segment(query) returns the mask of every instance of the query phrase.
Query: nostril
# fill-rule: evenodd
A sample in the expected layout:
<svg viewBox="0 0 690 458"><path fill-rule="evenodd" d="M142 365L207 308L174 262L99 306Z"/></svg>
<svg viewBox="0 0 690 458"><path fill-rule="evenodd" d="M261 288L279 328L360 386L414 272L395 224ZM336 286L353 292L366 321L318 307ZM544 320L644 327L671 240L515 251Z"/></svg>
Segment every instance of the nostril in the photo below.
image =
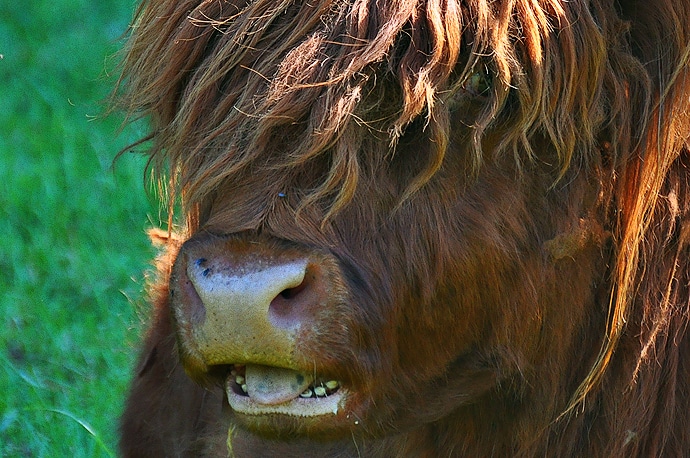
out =
<svg viewBox="0 0 690 458"><path fill-rule="evenodd" d="M280 296L284 299L289 300L293 299L297 296L306 288L305 281L302 281L302 283L296 287L290 288L284 289L286 290L281 291Z"/></svg>
<svg viewBox="0 0 690 458"><path fill-rule="evenodd" d="M314 308L319 300L319 284L318 277L315 272L315 267L311 265L306 268L304 277L298 285L283 289L281 292L274 297L269 306L269 316L272 323L276 326L285 329L294 329L298 327L310 313L310 309Z"/></svg>
<svg viewBox="0 0 690 458"><path fill-rule="evenodd" d="M170 305L177 332L181 335L183 335L190 339L194 332L194 329L203 324L206 318L206 309L192 278L190 278L188 270L184 268L179 268L179 264L185 265L182 261L175 266L170 278L169 287L169 293Z"/></svg>

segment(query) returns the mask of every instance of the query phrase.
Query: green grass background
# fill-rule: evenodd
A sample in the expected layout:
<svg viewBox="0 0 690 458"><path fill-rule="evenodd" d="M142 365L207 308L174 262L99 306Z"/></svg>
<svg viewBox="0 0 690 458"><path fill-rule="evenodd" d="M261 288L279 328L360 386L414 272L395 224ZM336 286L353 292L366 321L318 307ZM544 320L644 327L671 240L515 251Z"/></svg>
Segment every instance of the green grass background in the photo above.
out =
<svg viewBox="0 0 690 458"><path fill-rule="evenodd" d="M0 437L0 455L42 457L116 456L117 426L141 328L137 309L143 301L144 273L153 255L144 231L159 221L158 209L145 191L144 157L128 154L111 166L117 152L138 137L137 127L128 127L118 135L121 116L103 117L106 99L116 77L116 54L135 7L133 0L32 0L28 2L0 0L0 211Z"/></svg>

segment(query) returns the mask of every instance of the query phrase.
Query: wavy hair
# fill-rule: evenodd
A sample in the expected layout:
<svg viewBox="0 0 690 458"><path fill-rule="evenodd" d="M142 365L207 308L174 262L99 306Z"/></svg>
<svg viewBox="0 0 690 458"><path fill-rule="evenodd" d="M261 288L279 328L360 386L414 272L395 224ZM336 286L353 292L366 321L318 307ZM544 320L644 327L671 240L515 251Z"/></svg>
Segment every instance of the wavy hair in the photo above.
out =
<svg viewBox="0 0 690 458"><path fill-rule="evenodd" d="M470 124L474 172L483 167L487 154L512 155L519 169L538 158L532 143L536 136L544 137L557 153L557 181L573 168L606 167L616 179L602 203L611 217L615 250L608 327L598 359L574 395L567 412L577 408L602 381L626 328L632 321L640 330L640 347L634 377L657 377L654 383L683 384L678 353L669 342L684 338L689 312L690 202L688 145L690 134L690 9L684 0L635 1L487 0L323 0L308 2L289 0L184 0L176 2L145 1L138 11L127 48L119 94L124 107L130 114L150 117L151 161L162 180L170 180L170 203L179 198L187 222L194 231L207 211L207 202L221 184L259 168L286 182L296 177L299 167L327 163L327 174L302 195L301 207L322 205L324 222L338 214L353 198L360 183L370 178L377 166L395 154L395 146L412 123L421 123L430 138L423 168L406 187L401 203L423 187L441 167L454 126L451 122L456 94L477 89L477 78L482 79L482 106ZM658 361L675 361L676 372L669 376L648 368ZM484 151L482 142L491 131L501 131L501 141L491 152ZM377 144L362 155L362 146L374 137Z"/></svg>

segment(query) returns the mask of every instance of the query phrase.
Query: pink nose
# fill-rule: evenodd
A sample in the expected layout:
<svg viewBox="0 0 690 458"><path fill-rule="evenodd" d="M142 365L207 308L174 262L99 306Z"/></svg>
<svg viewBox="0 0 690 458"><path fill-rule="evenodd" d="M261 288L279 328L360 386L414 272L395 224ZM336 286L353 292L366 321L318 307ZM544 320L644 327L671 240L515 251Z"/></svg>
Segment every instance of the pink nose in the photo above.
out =
<svg viewBox="0 0 690 458"><path fill-rule="evenodd" d="M301 330L327 301L329 290L322 274L323 269L318 260L292 250L271 250L259 244L221 239L214 239L207 242L184 245L175 264L171 284L172 307L185 355L198 360L191 365L202 368L216 365L248 363L287 368L295 367L295 345Z"/></svg>

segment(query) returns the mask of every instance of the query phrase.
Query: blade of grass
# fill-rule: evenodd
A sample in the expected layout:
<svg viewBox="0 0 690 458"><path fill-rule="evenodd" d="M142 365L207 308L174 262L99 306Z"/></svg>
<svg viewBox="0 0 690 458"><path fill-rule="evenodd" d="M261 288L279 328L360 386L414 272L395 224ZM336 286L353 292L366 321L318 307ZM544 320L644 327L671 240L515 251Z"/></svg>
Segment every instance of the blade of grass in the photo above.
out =
<svg viewBox="0 0 690 458"><path fill-rule="evenodd" d="M86 421L82 420L71 413L67 411L60 409L34 409L37 410L42 410L46 412L50 412L62 415L76 422L91 435L95 442L101 450L111 458L115 458L115 455L112 450L109 449L100 436Z"/></svg>

